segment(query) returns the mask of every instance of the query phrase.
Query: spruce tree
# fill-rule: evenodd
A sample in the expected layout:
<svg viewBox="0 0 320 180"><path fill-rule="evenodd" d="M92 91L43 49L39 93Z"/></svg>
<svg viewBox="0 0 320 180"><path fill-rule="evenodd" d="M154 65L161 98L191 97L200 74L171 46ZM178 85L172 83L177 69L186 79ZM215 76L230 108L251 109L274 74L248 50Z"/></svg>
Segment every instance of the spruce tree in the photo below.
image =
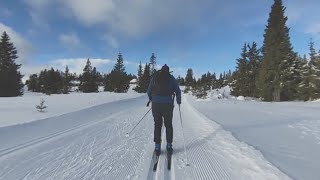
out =
<svg viewBox="0 0 320 180"><path fill-rule="evenodd" d="M21 66L21 64L16 64L15 61L18 57L16 48L10 40L10 39L9 35L5 32L1 35L0 44L0 97L10 97L19 96L23 95L23 86L24 86L21 79L22 79L23 75L20 74L19 70Z"/></svg>
<svg viewBox="0 0 320 180"><path fill-rule="evenodd" d="M105 87L105 91L112 91L118 93L125 93L127 92L129 88L129 84L130 80L125 70L125 68L123 58L121 53L119 53L118 56L117 61L115 65L108 78L110 78L109 81L110 84L106 84Z"/></svg>
<svg viewBox="0 0 320 180"><path fill-rule="evenodd" d="M262 50L258 48L256 42L253 42L251 46L249 44L248 47L248 70L248 95L251 97L258 97L259 95L259 90L257 86L258 82L259 70L261 65L262 57L260 53L261 51ZM231 75L231 72L230 73Z"/></svg>
<svg viewBox="0 0 320 180"><path fill-rule="evenodd" d="M71 88L71 74L70 74L68 66L67 65L63 74L63 92L64 94L68 94L70 92Z"/></svg>
<svg viewBox="0 0 320 180"><path fill-rule="evenodd" d="M302 100L306 101L310 99L310 90L309 85L310 85L309 81L310 75L310 70L306 56L303 57L305 58L300 58L299 64L300 68L300 76L301 80L299 84L298 85L297 92L298 90L298 96L300 100Z"/></svg>
<svg viewBox="0 0 320 180"><path fill-rule="evenodd" d="M216 88L220 88L219 89L223 87L223 81L224 83L223 75L224 74L220 73L218 81L218 87Z"/></svg>
<svg viewBox="0 0 320 180"><path fill-rule="evenodd" d="M314 43L311 39L309 46L310 53L309 51L310 58L309 65L309 87L310 99L312 100L320 98L320 58L320 54L318 55L314 47Z"/></svg>
<svg viewBox="0 0 320 180"><path fill-rule="evenodd" d="M93 68L89 59L88 58L86 65L83 70L83 74L79 77L80 81L79 90L85 93L94 92L98 92L98 88L97 75L96 69L95 67Z"/></svg>
<svg viewBox="0 0 320 180"><path fill-rule="evenodd" d="M248 57L247 44L245 43L242 49L241 57L237 59L237 63L236 72L234 80L231 85L232 89L231 94L235 96L249 96L249 86L250 82L249 71L249 66ZM223 75L220 75L220 79L221 77Z"/></svg>
<svg viewBox="0 0 320 180"><path fill-rule="evenodd" d="M34 74L30 75L28 80L26 82L27 88L28 86L28 91L36 92L40 92L40 88L38 75L37 74Z"/></svg>
<svg viewBox="0 0 320 180"><path fill-rule="evenodd" d="M193 73L193 71L190 67L187 71L186 77L185 78L185 82L186 86L192 87L194 82Z"/></svg>
<svg viewBox="0 0 320 180"><path fill-rule="evenodd" d="M179 84L179 85L184 86L185 86L185 83L184 78L183 78L179 75L177 78L177 80Z"/></svg>
<svg viewBox="0 0 320 180"><path fill-rule="evenodd" d="M151 72L150 74L151 67L150 69L150 64L147 64L146 62L144 69L144 71L141 78L141 92L143 93L147 92L148 86L150 81L152 77L150 76Z"/></svg>
<svg viewBox="0 0 320 180"><path fill-rule="evenodd" d="M143 74L141 60L138 68L138 71L137 76L138 74L137 81L137 85L134 89L136 92L141 93L143 92L143 87L142 89L143 85L142 76Z"/></svg>
<svg viewBox="0 0 320 180"><path fill-rule="evenodd" d="M48 86L47 75L47 69L43 70L42 70L39 75L39 88L40 86L39 92L45 93L45 89L46 90Z"/></svg>
<svg viewBox="0 0 320 180"><path fill-rule="evenodd" d="M213 89L217 89L218 86L217 83L216 73L214 72L212 76L212 87Z"/></svg>
<svg viewBox="0 0 320 180"><path fill-rule="evenodd" d="M291 90L293 81L292 80L292 72L289 68L293 68L295 58L292 49L290 41L289 32L289 28L285 25L288 18L284 15L285 9L282 3L282 0L274 0L274 3L271 8L271 11L269 15L268 23L265 30L262 52L263 56L263 59L259 75L259 82L260 96L266 101L278 101L282 100L291 99L294 95L289 94ZM285 98L281 98L282 95Z"/></svg>
<svg viewBox="0 0 320 180"><path fill-rule="evenodd" d="M150 58L150 72L151 74L150 73L151 77L157 70L156 69L156 57L154 53L153 52Z"/></svg>

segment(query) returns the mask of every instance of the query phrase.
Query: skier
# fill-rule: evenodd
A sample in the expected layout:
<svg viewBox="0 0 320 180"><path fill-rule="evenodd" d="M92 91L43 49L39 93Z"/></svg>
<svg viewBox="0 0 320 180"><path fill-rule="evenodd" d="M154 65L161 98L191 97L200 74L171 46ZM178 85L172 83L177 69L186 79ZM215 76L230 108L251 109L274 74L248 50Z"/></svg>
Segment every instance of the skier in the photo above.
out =
<svg viewBox="0 0 320 180"><path fill-rule="evenodd" d="M163 121L166 128L166 139L167 143L166 150L167 148L167 153L172 154L173 152L172 144L173 140L173 128L172 123L174 103L174 93L176 96L176 102L180 107L181 101L181 91L178 84L176 80L169 72L169 68L166 64L160 69L162 70L157 71L150 81L147 92L149 99L152 103L152 112L154 119L154 133L155 151L158 157L160 154L161 144L161 132Z"/></svg>

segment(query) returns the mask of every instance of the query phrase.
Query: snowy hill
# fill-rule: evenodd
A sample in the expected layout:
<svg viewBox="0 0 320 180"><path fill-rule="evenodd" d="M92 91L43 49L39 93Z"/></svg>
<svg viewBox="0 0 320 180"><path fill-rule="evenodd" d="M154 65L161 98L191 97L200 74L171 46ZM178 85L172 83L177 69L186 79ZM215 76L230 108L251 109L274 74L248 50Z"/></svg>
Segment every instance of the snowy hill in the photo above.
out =
<svg viewBox="0 0 320 180"><path fill-rule="evenodd" d="M168 171L165 166L165 157L164 152L160 157L159 165L156 173L152 171L151 159L153 148L153 118L150 112L138 127L127 138L126 133L132 129L148 110L146 106L147 99L146 95L133 93L125 94L92 93L88 94L53 95L49 97L45 96L49 107L48 112L42 114L46 119L38 116L34 106L43 95L36 94L28 95L18 98L0 98L0 107L2 126L0 130L0 179L9 180L22 179L26 180L67 179L162 179L220 179L224 180L233 179L253 180L260 179L316 179L320 176L317 170L320 161L317 153L320 149L319 103L266 103L251 101L218 100L198 101L188 95L184 95L181 107L183 130L180 123L178 106L174 110L174 149L172 169ZM185 136L187 154L186 158L183 143L183 131ZM14 123L5 122L2 117L12 118ZM162 150L165 150L165 135L163 134ZM19 122L29 122L23 124Z"/></svg>

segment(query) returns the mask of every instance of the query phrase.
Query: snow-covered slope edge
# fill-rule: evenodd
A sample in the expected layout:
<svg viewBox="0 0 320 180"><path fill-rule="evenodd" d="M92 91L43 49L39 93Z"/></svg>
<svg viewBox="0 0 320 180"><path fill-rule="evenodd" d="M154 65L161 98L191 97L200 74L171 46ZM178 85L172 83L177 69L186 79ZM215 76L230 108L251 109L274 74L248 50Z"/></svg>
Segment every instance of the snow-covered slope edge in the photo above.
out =
<svg viewBox="0 0 320 180"><path fill-rule="evenodd" d="M216 124L213 120L209 119L194 108L189 104L187 99L185 97L183 107L184 112L189 112L184 115L189 117L187 121L188 125L192 127L192 131L188 133L190 139L192 139L193 133L201 136L202 141L206 142L203 146L203 148L208 150L212 156L215 156L218 161L224 162L224 168L228 169L228 174L232 177L231 179L290 179L287 175L282 172L268 161L264 157L261 152L250 146L234 138L230 132L224 130L220 125Z"/></svg>

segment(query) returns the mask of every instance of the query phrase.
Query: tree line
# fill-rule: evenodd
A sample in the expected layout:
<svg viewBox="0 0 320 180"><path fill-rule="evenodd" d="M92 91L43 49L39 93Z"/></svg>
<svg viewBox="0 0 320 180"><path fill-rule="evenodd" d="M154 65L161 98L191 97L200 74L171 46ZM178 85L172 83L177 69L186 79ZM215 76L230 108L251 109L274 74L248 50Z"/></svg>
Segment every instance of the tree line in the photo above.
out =
<svg viewBox="0 0 320 180"><path fill-rule="evenodd" d="M247 96L260 98L265 101L273 101L312 100L320 98L320 51L316 50L312 39L309 44L309 60L305 55L301 56L296 52L294 52L290 41L289 28L285 25L288 19L285 15L285 8L281 0L274 0L266 27L264 31L264 39L262 47L258 47L256 42L248 43L244 43L240 56L236 61L236 68L234 72L228 71L220 74L218 78L215 73L208 72L202 75L200 79L195 79L193 75L193 70L189 68L185 77L183 78L179 76L177 79L181 85L187 86L186 90L191 89L204 92L210 89L220 88L229 84L232 88L231 94L237 96ZM83 92L98 92L98 87L103 86L105 91L124 93L128 91L130 79L137 78L137 86L133 89L140 93L145 93L147 89L149 82L155 72L157 72L156 65L156 57L153 52L150 58L150 61L144 64L140 63L138 68L137 77L127 73L124 65L124 61L121 53L119 53L116 63L110 73L106 74L99 73L96 68L91 65L90 59L88 59L83 71L79 76L70 73L67 66L63 72L52 68L43 70L39 73L30 75L29 79L26 83L30 91L46 93L46 94L61 93L68 93L77 80L79 83L79 90ZM21 80L23 76L20 72L21 64L14 63L18 59L17 51L6 32L2 33L0 41L0 97L10 97L23 95L23 84Z"/></svg>
<svg viewBox="0 0 320 180"><path fill-rule="evenodd" d="M99 86L103 86L105 91L120 93L124 93L128 91L129 83L135 76L127 73L125 69L124 62L121 52L120 54L119 52L117 60L111 72L107 74L103 74L97 71L96 67L92 66L90 59L88 59L82 73L78 77L76 73L71 74L67 65L64 72L51 68L50 70L45 69L38 74L32 74L26 82L29 91L46 93L47 94L58 94L62 93L67 94L70 92L72 87L78 86L78 90L85 93L98 92L99 90Z"/></svg>
<svg viewBox="0 0 320 180"><path fill-rule="evenodd" d="M304 101L318 99L320 98L320 51L317 51L314 47L314 42L311 40L309 44L309 51L310 59L308 60L306 56L301 57L298 53L294 52L290 41L289 28L285 25L288 18L284 15L285 9L281 0L275 0L271 8L271 11L265 31L264 36L263 46L259 49L256 43L248 44L246 42L242 48L242 52L240 56L237 60L237 64L236 69L233 75L231 86L232 86L232 95L239 96L247 96L260 98L265 101L281 101L304 100Z"/></svg>

